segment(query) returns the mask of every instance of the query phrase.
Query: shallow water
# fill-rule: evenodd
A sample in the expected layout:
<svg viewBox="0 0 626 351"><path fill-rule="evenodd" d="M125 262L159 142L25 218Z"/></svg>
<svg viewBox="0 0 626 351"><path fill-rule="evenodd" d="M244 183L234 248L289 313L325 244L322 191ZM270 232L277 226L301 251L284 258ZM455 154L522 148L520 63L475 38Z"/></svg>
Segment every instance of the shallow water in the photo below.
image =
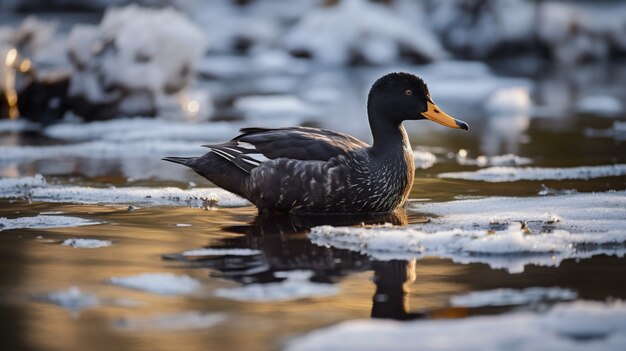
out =
<svg viewBox="0 0 626 351"><path fill-rule="evenodd" d="M210 349L281 350L288 341L304 333L351 319L388 318L402 320L463 318L476 315L501 314L522 310L541 311L556 301L550 299L494 306L459 307L451 303L452 298L472 292L504 288L558 287L572 291L577 300L626 299L626 257L601 255L580 259L566 259L555 267L527 265L523 272L514 274L480 263L462 264L431 256L415 260L377 261L360 252L314 245L305 233L314 225L421 224L434 217L409 209L392 217L357 218L340 216L303 218L269 216L259 217L252 206L208 209L153 206L117 200L105 205L56 203L21 197L0 200L0 217L15 218L46 214L84 218L100 224L79 227L0 230L0 324L3 334L0 350L90 350L131 349L148 350L184 349L191 350ZM505 182L500 183L438 178L439 173L479 170L479 166L462 164L481 155L493 156L510 153L531 159L531 167L563 167L626 164L624 142L612 137L587 137L586 129L610 129L614 119L570 113L560 117L524 117L524 124L510 124L507 118L517 120L517 116L503 116L503 122L469 113L470 134L431 126L421 130L422 122L409 122L413 144L429 147L439 160L432 167L417 170L410 203L438 202L477 197L504 196L537 196L542 190L549 193L564 190L595 192L626 189L626 175L601 178ZM2 177L21 177L43 174L49 183L64 186L124 187L128 186L151 187L177 186L183 189L208 186L203 179L175 165L166 164L148 155L129 158L71 157L7 160L0 163ZM146 273L167 273L194 278L200 286L189 293L166 295L111 284L110 279ZM11 146L67 143L37 134L4 133L0 143ZM214 253L210 256L185 256L180 253L199 248L225 248L252 249L247 255ZM60 245L68 238L86 238L112 241L112 246L90 249ZM61 304L52 298L51 292L64 292L82 297ZM452 109L459 118L465 118L462 103ZM467 157L460 157L459 149L467 150ZM180 283L161 280L163 285Z"/></svg>

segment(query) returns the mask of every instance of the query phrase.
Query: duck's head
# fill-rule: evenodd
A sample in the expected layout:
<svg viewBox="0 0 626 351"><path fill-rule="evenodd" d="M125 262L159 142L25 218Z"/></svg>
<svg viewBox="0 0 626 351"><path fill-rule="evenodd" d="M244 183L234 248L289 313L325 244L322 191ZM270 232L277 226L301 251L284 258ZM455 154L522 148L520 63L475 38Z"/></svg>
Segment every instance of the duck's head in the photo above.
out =
<svg viewBox="0 0 626 351"><path fill-rule="evenodd" d="M428 88L424 81L420 78L414 75L407 73L398 72L388 74L380 78L375 82L370 90L368 98L368 113L370 118L385 119L395 123L400 123L405 120L414 120L427 119L451 128L463 129L467 131L469 128L467 123L453 118L437 107L431 98Z"/></svg>

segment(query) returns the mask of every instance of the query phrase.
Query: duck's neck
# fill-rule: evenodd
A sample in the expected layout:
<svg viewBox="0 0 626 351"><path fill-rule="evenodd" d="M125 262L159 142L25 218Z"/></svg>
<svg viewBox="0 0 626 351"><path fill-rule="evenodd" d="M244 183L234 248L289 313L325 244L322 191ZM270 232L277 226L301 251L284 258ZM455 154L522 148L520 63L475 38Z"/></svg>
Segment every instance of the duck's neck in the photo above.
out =
<svg viewBox="0 0 626 351"><path fill-rule="evenodd" d="M373 136L373 142L372 151L376 154L384 154L391 151L393 152L407 147L410 148L410 145L407 133L401 122L395 123L383 118L375 118L370 115L369 121Z"/></svg>

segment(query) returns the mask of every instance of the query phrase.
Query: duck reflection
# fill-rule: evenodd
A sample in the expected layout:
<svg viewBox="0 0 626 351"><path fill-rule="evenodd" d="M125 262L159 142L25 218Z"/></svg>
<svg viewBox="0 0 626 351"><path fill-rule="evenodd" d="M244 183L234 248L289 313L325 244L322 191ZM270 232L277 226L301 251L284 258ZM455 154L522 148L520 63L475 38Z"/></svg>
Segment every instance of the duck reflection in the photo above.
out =
<svg viewBox="0 0 626 351"><path fill-rule="evenodd" d="M398 260L386 261L376 261L363 254L349 250L318 246L312 243L306 234L312 227L324 225L343 226L365 226L389 223L396 225L406 225L410 219L413 223L420 219L408 218L403 209L390 214L380 215L341 215L295 216L282 214L268 213L257 215L250 224L223 228L225 231L243 235L222 239L219 246L206 247L214 249L243 248L254 250L259 253L244 256L226 255L196 256L187 256L176 254L163 256L164 259L180 261L198 267L214 269L213 275L233 280L243 284L280 282L285 279L282 275L274 273L282 271L305 270L313 272L311 281L323 283L336 283L340 278L352 273L373 270L376 287L371 314L372 318L387 318L405 320L423 317L423 315L409 312L408 300L409 286L415 279L415 260L407 261Z"/></svg>

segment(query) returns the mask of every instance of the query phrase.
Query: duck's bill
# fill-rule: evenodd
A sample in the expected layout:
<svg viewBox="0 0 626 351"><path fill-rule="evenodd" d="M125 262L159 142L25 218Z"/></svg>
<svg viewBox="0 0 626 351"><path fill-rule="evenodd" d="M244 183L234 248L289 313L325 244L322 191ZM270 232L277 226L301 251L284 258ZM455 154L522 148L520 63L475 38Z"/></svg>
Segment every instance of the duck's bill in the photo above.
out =
<svg viewBox="0 0 626 351"><path fill-rule="evenodd" d="M469 128L468 124L464 122L451 117L444 112L433 103L431 102L427 102L427 111L421 113L425 118L445 126L452 128L462 129L467 131Z"/></svg>

